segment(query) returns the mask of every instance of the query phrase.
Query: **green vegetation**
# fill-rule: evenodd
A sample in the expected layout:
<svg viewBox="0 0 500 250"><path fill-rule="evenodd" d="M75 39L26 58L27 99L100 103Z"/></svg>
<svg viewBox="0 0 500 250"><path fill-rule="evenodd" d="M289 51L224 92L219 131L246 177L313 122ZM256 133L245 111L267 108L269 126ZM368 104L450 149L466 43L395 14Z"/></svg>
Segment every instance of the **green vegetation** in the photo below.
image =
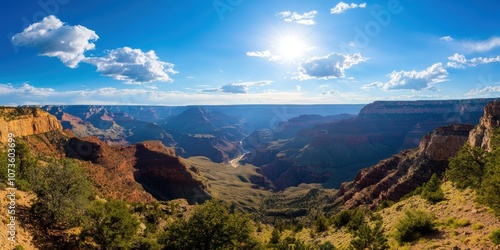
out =
<svg viewBox="0 0 500 250"><path fill-rule="evenodd" d="M357 231L359 228L363 223L368 212L367 210L361 209L353 209L349 210L346 210L342 211L331 218L332 222L332 223L336 228L347 227L348 230L352 232Z"/></svg>
<svg viewBox="0 0 500 250"><path fill-rule="evenodd" d="M442 189L441 188L441 181L439 177L434 173L429 181L423 185L423 187L421 191L421 197L425 199L432 203L436 203L440 201L444 200L444 194Z"/></svg>
<svg viewBox="0 0 500 250"><path fill-rule="evenodd" d="M350 242L352 249L358 249L362 250L366 249L373 250L378 250L389 249L388 241L383 232L382 224L382 220L377 220L374 226L372 227L365 223L361 225L357 231L353 235L354 239Z"/></svg>
<svg viewBox="0 0 500 250"><path fill-rule="evenodd" d="M250 220L245 216L230 209L229 205L223 204L216 200L206 201L203 205L196 206L192 215L186 219L179 219L173 223L166 227L166 231L160 238L159 242L165 246L165 249L232 249L236 248L241 249L251 249L255 244L251 236Z"/></svg>
<svg viewBox="0 0 500 250"><path fill-rule="evenodd" d="M68 159L62 159L49 164L47 167L40 167L33 171L30 181L33 190L37 197L32 207L33 212L39 217L46 226L67 228L78 225L85 211L85 206L89 203L92 198L92 185L87 179L83 171L75 161Z"/></svg>
<svg viewBox="0 0 500 250"><path fill-rule="evenodd" d="M471 146L467 144L462 147L457 156L451 159L448 170L446 172L446 177L453 182L455 186L461 189L469 187L477 191L478 195L478 201L490 207L498 215L500 215L500 130L498 129L493 131L491 139L491 152L487 152L480 148Z"/></svg>
<svg viewBox="0 0 500 250"><path fill-rule="evenodd" d="M93 202L85 213L86 217L83 229L80 236L84 244L88 246L92 246L96 244L102 249L129 249L137 232L139 224L136 217L132 215L128 207L124 202L118 201L101 202L97 200ZM90 239L92 243L88 243Z"/></svg>
<svg viewBox="0 0 500 250"><path fill-rule="evenodd" d="M328 230L328 222L326 218L322 215L320 215L317 219L314 224L315 228L318 233L324 232Z"/></svg>
<svg viewBox="0 0 500 250"><path fill-rule="evenodd" d="M434 223L433 225L434 216L430 214L423 211L416 210L409 210L405 211L405 215L396 222L395 229L396 229L395 238L400 242L410 242L418 239L423 236L431 234L434 230Z"/></svg>
<svg viewBox="0 0 500 250"><path fill-rule="evenodd" d="M489 237L489 238L493 243L495 245L499 245L500 243L500 229L498 229L493 231L492 231Z"/></svg>

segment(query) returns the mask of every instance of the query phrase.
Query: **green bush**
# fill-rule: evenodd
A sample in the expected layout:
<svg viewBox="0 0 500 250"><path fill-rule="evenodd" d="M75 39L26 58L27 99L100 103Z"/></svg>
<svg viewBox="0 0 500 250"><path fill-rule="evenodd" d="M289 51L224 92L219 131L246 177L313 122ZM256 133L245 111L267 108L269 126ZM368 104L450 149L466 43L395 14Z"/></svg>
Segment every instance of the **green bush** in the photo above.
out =
<svg viewBox="0 0 500 250"><path fill-rule="evenodd" d="M315 228L318 233L327 231L328 229L328 223L327 219L323 216L322 215L318 217L315 222L314 225Z"/></svg>
<svg viewBox="0 0 500 250"><path fill-rule="evenodd" d="M340 212L334 216L332 218L332 223L336 228L340 228L346 226L348 230L352 231L356 231L364 222L365 216L367 215L368 211L361 209L352 209L350 210L345 210Z"/></svg>
<svg viewBox="0 0 500 250"><path fill-rule="evenodd" d="M500 229L499 229L492 231L492 232L489 237L491 241L492 241L494 245L499 245L500 243Z"/></svg>
<svg viewBox="0 0 500 250"><path fill-rule="evenodd" d="M441 181L438 176L434 173L428 182L424 184L421 193L422 198L426 199L427 200L432 203L436 203L445 199L444 194L441 188Z"/></svg>
<svg viewBox="0 0 500 250"><path fill-rule="evenodd" d="M395 237L399 242L410 242L418 239L423 236L428 235L434 232L433 215L430 214L423 211L419 211L409 210L410 211L405 211L405 215L396 222L395 227L396 230Z"/></svg>
<svg viewBox="0 0 500 250"><path fill-rule="evenodd" d="M248 217L236 212L231 212L229 205L223 204L216 200L211 200L195 207L192 215L186 219L179 219L167 227L165 233L159 238L159 243L164 245L166 249L251 249L255 243L250 235L252 233Z"/></svg>
<svg viewBox="0 0 500 250"><path fill-rule="evenodd" d="M387 249L389 248L387 239L383 233L382 223L379 219L375 224L373 228L365 223L359 227L357 231L353 233L353 239L350 243L352 248L358 250L356 249L365 250L363 249L380 250Z"/></svg>
<svg viewBox="0 0 500 250"><path fill-rule="evenodd" d="M460 189L464 189L468 187L475 188L480 188L484 173L486 153L484 149L477 147L473 147L466 143L460 150L457 156L450 159L448 168L445 174L447 179L453 182L456 187Z"/></svg>
<svg viewBox="0 0 500 250"><path fill-rule="evenodd" d="M46 167L41 167L35 170L30 178L31 185L33 190L37 196L32 207L32 211L41 219L45 226L52 227L57 226L66 228L78 225L83 215L85 206L88 205L93 195L92 186L81 168L75 161L67 159L63 159L50 164Z"/></svg>
<svg viewBox="0 0 500 250"><path fill-rule="evenodd" d="M136 217L132 215L125 203L121 201L115 201L103 202L95 200L86 211L86 219L80 236L84 245L90 246L96 244L102 249L130 249L138 231L139 222Z"/></svg>
<svg viewBox="0 0 500 250"><path fill-rule="evenodd" d="M327 241L322 244L318 245L318 249L321 250L336 250L335 246L329 241Z"/></svg>

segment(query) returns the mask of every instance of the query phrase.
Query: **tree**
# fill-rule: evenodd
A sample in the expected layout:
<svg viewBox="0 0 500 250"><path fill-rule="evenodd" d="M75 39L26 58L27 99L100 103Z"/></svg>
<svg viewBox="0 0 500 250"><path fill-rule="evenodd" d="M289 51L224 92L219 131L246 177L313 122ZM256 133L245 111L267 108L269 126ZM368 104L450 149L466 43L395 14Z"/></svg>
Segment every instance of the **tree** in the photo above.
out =
<svg viewBox="0 0 500 250"><path fill-rule="evenodd" d="M132 215L127 206L124 202L115 200L106 202L95 200L92 203L86 212L86 220L80 236L83 242L89 246L93 244L87 244L89 239L91 240L102 249L129 249L137 233L138 229L139 223L136 217Z"/></svg>
<svg viewBox="0 0 500 250"><path fill-rule="evenodd" d="M272 244L278 244L280 242L281 234L280 236L280 231L276 228L274 228L271 234L271 237L269 243Z"/></svg>
<svg viewBox="0 0 500 250"><path fill-rule="evenodd" d="M322 215L320 215L316 220L314 226L315 224L315 228L318 233L327 231L328 229L328 222L326 218Z"/></svg>
<svg viewBox="0 0 500 250"><path fill-rule="evenodd" d="M367 223L363 223L359 228L354 234L354 238L350 243L352 249L361 250L367 249L372 250L378 250L389 249L388 243L387 239L383 233L382 222L381 220L377 220L373 228L368 225Z"/></svg>
<svg viewBox="0 0 500 250"><path fill-rule="evenodd" d="M477 147L473 147L466 143L460 150L457 156L450 159L448 168L446 171L446 178L452 181L456 187L460 189L464 189L468 187L475 189L480 187L484 174L486 152L484 149Z"/></svg>
<svg viewBox="0 0 500 250"><path fill-rule="evenodd" d="M441 188L441 181L435 172L430 179L423 187L421 194L422 197L433 203L436 203L440 201L444 200L444 194Z"/></svg>
<svg viewBox="0 0 500 250"><path fill-rule="evenodd" d="M80 167L75 161L67 159L62 159L50 164L46 167L40 167L35 170L30 178L30 182L37 197L32 207L33 212L40 217L45 226L58 226L65 228L77 225L81 218L84 212L84 207L89 203L93 193L91 184L88 180Z"/></svg>
<svg viewBox="0 0 500 250"><path fill-rule="evenodd" d="M198 249L202 250L207 249L251 249L254 243L251 237L251 230L248 217L236 212L231 212L229 205L223 204L216 200L212 200L196 206L191 216L186 219L179 219L167 227L164 234L160 237L159 242L164 245L164 249Z"/></svg>

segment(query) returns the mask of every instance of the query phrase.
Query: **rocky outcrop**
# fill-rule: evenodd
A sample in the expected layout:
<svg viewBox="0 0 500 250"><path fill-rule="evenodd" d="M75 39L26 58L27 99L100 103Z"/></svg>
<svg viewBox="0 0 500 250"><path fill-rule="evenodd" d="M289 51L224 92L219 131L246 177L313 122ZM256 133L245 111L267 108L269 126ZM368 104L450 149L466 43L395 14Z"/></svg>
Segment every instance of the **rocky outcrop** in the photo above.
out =
<svg viewBox="0 0 500 250"><path fill-rule="evenodd" d="M37 108L28 108L26 107L20 108L0 107L0 142L5 143L8 141L8 134L13 133L17 137L19 137L45 133L52 131L62 131L62 127L57 118L42 110Z"/></svg>
<svg viewBox="0 0 500 250"><path fill-rule="evenodd" d="M109 146L96 137L75 138L70 138L65 149L67 157L75 158L84 162L84 166L99 190L106 196L133 202L148 202L156 200L167 200L183 198L192 203L204 201L210 197L204 190L202 183L194 178L190 171L177 159L174 148L167 148L159 141L148 141L128 146Z"/></svg>
<svg viewBox="0 0 500 250"><path fill-rule="evenodd" d="M470 145L483 148L491 152L490 142L491 142L492 129L500 127L500 101L497 100L490 103L484 107L484 116L480 120L479 125L474 128L470 133L469 139L468 141Z"/></svg>
<svg viewBox="0 0 500 250"><path fill-rule="evenodd" d="M422 140L419 148L403 151L390 158L381 161L375 166L359 171L355 178L352 182L342 184L335 201L335 206L341 206L345 209L353 208L362 205L366 205L370 207L374 207L384 200L397 200L429 180L433 173L440 174L444 172L448 164L448 159L457 155L460 148L468 139L469 132L473 129L473 125L463 125L455 124L448 126L439 128L425 136Z"/></svg>

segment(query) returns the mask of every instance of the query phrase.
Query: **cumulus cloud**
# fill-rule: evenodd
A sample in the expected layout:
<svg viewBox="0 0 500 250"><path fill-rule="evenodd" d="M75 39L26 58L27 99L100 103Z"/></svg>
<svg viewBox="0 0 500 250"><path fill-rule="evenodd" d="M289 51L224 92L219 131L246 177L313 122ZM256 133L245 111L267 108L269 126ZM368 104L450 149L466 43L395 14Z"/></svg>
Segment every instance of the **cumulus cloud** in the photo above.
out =
<svg viewBox="0 0 500 250"><path fill-rule="evenodd" d="M481 57L474 58L467 60L465 56L462 54L455 53L453 56L448 57L449 61L450 60L447 64L448 67L455 68L465 68L466 66L473 67L474 67L481 64L487 64L496 62L500 62L500 56L494 57L485 58Z"/></svg>
<svg viewBox="0 0 500 250"><path fill-rule="evenodd" d="M210 93L217 92L230 93L239 94L243 94L248 93L250 88L252 87L269 85L270 84L274 82L272 81L256 81L252 82L241 82L225 84L219 88L211 89L205 89L201 91L203 92Z"/></svg>
<svg viewBox="0 0 500 250"><path fill-rule="evenodd" d="M11 84L0 84L0 95L10 95L29 96L48 96L55 92L52 88L37 88L28 84L29 83L23 83L20 87L16 88Z"/></svg>
<svg viewBox="0 0 500 250"><path fill-rule="evenodd" d="M449 42L455 40L450 36L444 36L439 39L440 40Z"/></svg>
<svg viewBox="0 0 500 250"><path fill-rule="evenodd" d="M472 51L479 52L484 52L489 51L498 47L500 47L500 37L491 37L490 39L483 41L471 41L463 42L463 46L467 48Z"/></svg>
<svg viewBox="0 0 500 250"><path fill-rule="evenodd" d="M347 54L337 53L333 53L322 57L314 57L307 60L299 65L298 72L298 76L293 78L301 80L318 79L329 80L327 79L344 78L345 76L344 71L350 68L355 65L361 62L368 60L366 57L362 57L360 53L355 53L351 55Z"/></svg>
<svg viewBox="0 0 500 250"><path fill-rule="evenodd" d="M481 89L473 89L469 91L465 94L465 96L474 97L497 97L500 93L500 86L487 86Z"/></svg>
<svg viewBox="0 0 500 250"><path fill-rule="evenodd" d="M306 25L315 25L316 23L314 19L316 14L319 13L315 10L311 10L313 11L306 12L302 14L296 13L298 12L285 11L277 13L276 16L277 16L283 20L283 21L288 22L296 23Z"/></svg>
<svg viewBox="0 0 500 250"><path fill-rule="evenodd" d="M109 51L107 55L103 57L90 57L85 59L85 62L97 66L97 72L101 72L101 74L115 79L124 81L130 84L139 84L157 81L162 82L172 82L170 75L178 73L173 69L174 65L170 63L161 61L153 50L145 52L139 49L133 49L129 47L124 47Z"/></svg>
<svg viewBox="0 0 500 250"><path fill-rule="evenodd" d="M344 12L349 9L364 8L366 7L366 3L357 4L353 3L348 4L343 2L339 2L335 7L331 9L331 14L340 14Z"/></svg>
<svg viewBox="0 0 500 250"><path fill-rule="evenodd" d="M282 57L275 55L274 55L268 50L264 50L266 51L251 51L246 53L246 55L252 57L256 57L265 58L273 62L282 61L283 59Z"/></svg>
<svg viewBox="0 0 500 250"><path fill-rule="evenodd" d="M365 90L369 90L375 87L382 88L384 85L385 84L379 81L378 81L376 82L375 82L363 85L361 88L361 89Z"/></svg>
<svg viewBox="0 0 500 250"><path fill-rule="evenodd" d="M383 84L378 83L371 86L381 86L385 90L409 89L414 90L427 90L432 88L434 84L448 80L446 79L448 73L441 63L436 63L431 66L421 71L414 71L416 70L408 71L394 71L387 75L390 79L389 81Z"/></svg>
<svg viewBox="0 0 500 250"><path fill-rule="evenodd" d="M53 15L46 17L40 22L32 24L26 28L23 32L16 34L11 38L14 45L19 46L33 47L39 50L40 55L59 58L65 65L71 68L74 68L85 58L84 53L89 50L93 50L96 46L92 42L97 40L99 38L95 32L81 25L71 26L65 24Z"/></svg>

